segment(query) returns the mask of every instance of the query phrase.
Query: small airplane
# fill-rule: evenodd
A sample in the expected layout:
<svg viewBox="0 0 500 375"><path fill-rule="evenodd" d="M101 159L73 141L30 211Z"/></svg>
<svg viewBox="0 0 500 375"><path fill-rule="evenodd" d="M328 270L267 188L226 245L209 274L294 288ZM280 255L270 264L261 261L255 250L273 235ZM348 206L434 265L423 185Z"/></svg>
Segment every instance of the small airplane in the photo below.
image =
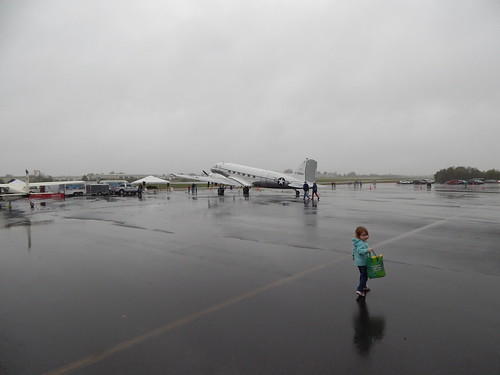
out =
<svg viewBox="0 0 500 375"><path fill-rule="evenodd" d="M220 162L211 168L211 174L203 171L204 175L200 176L196 175L172 174L175 177L220 184L232 186L242 186L248 188L253 187L257 187L279 189L293 189L298 197L303 186L306 181L310 186L316 179L317 162L312 159L307 159L299 165L295 172L291 174L277 172L248 166L225 162Z"/></svg>
<svg viewBox="0 0 500 375"><path fill-rule="evenodd" d="M73 191L73 195L83 195L82 190L85 191L85 185L83 181L58 181L52 182L30 183L29 180L29 173L26 169L26 177L25 182L15 179L11 180L6 184L0 184L0 202L4 201L9 202L25 198L36 198L40 199L49 198L54 198L57 194L57 198L63 197ZM53 191L54 187L58 191ZM78 189L74 190L76 186Z"/></svg>
<svg viewBox="0 0 500 375"><path fill-rule="evenodd" d="M30 194L29 187L29 174L26 169L26 180L25 182L18 180L12 180L6 184L0 184L0 201L11 201L25 198L29 198Z"/></svg>

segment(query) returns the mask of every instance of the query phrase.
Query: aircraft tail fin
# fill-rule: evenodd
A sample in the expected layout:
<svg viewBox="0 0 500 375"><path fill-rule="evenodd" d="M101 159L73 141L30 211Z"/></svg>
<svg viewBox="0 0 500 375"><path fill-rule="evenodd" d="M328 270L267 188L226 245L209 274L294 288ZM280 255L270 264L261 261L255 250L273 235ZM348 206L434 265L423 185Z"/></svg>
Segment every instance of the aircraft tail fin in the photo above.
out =
<svg viewBox="0 0 500 375"><path fill-rule="evenodd" d="M312 182L316 180L316 176L317 164L316 160L310 159L306 159L305 161L301 163L294 173L294 175L298 178L306 180L304 181Z"/></svg>
<svg viewBox="0 0 500 375"><path fill-rule="evenodd" d="M28 194L30 193L29 184L29 173L27 169L26 170L26 177L25 181L26 179L25 185L26 193Z"/></svg>

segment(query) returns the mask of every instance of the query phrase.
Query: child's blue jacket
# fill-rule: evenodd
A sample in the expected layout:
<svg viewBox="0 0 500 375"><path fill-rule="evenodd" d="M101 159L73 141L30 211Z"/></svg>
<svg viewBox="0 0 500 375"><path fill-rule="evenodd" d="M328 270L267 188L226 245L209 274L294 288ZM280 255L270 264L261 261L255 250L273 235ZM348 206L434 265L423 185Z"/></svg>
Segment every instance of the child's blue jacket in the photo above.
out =
<svg viewBox="0 0 500 375"><path fill-rule="evenodd" d="M354 261L356 266L366 266L367 257L368 251L368 247L369 249L368 243L357 238L353 238L352 240L353 244L353 255Z"/></svg>

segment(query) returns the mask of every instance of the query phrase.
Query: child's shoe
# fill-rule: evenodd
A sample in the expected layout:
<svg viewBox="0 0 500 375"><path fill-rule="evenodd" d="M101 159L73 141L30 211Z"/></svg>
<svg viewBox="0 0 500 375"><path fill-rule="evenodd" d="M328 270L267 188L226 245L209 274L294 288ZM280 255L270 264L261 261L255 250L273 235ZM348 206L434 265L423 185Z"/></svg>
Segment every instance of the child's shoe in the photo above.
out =
<svg viewBox="0 0 500 375"><path fill-rule="evenodd" d="M363 290L365 292L369 292L371 290L369 286L367 284Z"/></svg>
<svg viewBox="0 0 500 375"><path fill-rule="evenodd" d="M361 291L356 291L356 295L357 294L362 297L365 297L365 293Z"/></svg>

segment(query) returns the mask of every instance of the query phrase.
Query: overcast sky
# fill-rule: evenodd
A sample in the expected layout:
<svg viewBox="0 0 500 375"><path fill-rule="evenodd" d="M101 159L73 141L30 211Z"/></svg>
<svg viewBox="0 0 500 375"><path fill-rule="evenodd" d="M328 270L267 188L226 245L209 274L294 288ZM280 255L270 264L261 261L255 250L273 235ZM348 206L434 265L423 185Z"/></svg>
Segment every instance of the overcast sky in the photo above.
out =
<svg viewBox="0 0 500 375"><path fill-rule="evenodd" d="M147 1L111 0L34 1L6 0L0 1L0 66L1 176L36 169L52 176L115 172L157 174L176 172L199 172L222 160L273 170L295 169L306 157L318 160L318 171L426 175L451 166L469 166L484 170L500 168L500 1L421 0L417 1L229 0L151 0Z"/></svg>

